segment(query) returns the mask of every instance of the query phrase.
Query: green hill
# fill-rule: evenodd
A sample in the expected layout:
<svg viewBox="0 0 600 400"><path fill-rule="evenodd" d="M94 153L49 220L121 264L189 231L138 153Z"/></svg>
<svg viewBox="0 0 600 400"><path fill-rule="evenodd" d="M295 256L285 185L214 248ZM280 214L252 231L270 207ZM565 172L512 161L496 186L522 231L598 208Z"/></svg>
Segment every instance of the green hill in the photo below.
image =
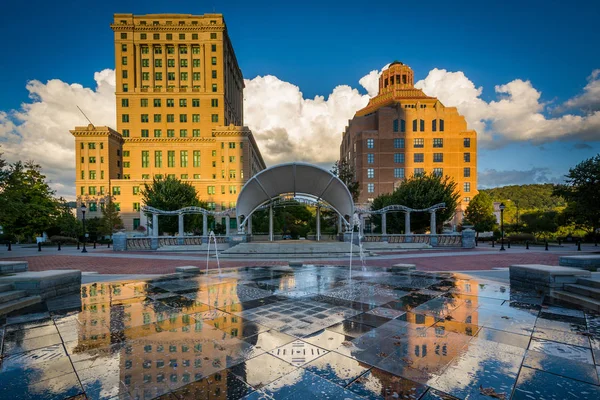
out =
<svg viewBox="0 0 600 400"><path fill-rule="evenodd" d="M518 205L521 210L550 210L566 206L566 202L561 197L553 196L552 193L554 184L530 184L528 185L514 185L488 189L483 189L479 192L487 192L494 202L510 200Z"/></svg>

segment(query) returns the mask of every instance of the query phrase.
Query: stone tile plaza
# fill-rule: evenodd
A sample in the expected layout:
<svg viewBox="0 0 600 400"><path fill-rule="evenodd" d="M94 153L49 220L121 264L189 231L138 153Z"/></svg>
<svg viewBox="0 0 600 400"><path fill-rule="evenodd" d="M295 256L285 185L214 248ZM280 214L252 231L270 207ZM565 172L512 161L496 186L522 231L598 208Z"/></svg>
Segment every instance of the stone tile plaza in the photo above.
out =
<svg viewBox="0 0 600 400"><path fill-rule="evenodd" d="M41 166L0 157L0 400L302 399L527 400L600 400L600 185L600 154L577 164L561 182L532 158L533 183L505 184L492 163L479 167L514 126L534 144L539 125L558 135L566 124L584 120L583 136L572 148L582 152L594 149L591 114L548 117L530 80L495 86L499 101L481 99L482 89L458 73L432 69L433 81L414 77L425 72L395 60L359 79L368 95L338 84L327 100L320 95L304 98L298 87L271 75L245 80L240 65L256 36L243 37L244 50L236 54L223 13L204 14L114 14L110 24L114 70L98 72L94 102L75 104L81 124L63 130L75 159L64 156L46 168L53 174L65 163L73 174L68 185L46 179ZM5 141L5 119L25 121L41 135L46 127L28 122L24 112L7 115L0 108L0 142L12 158L18 146L11 136L26 136L16 127ZM590 101L600 83L600 70L595 69L583 93L551 109L548 114ZM501 120L514 102L535 112L525 122ZM279 124L291 120L304 131L300 144L270 117L274 109L281 111ZM109 109L115 124L94 124L97 109ZM521 155L514 145L503 155L511 164ZM32 101L44 99L33 91L41 82L27 83ZM245 31L267 29L250 17ZM35 144L49 159L60 150ZM56 112L63 125L77 120ZM562 167L567 150L553 160ZM262 92L256 86L265 82L275 85ZM355 54L337 72L351 68ZM341 112L336 121L321 112ZM299 51L292 58L300 64L305 55ZM249 98L249 92L263 97L261 103ZM302 105L292 103L297 88ZM57 190L70 189L67 201ZM331 154L339 157L328 171ZM65 85L74 93L83 85ZM475 108L484 102L488 115ZM461 95L477 91L475 100ZM338 135L332 151L331 131ZM581 110L597 110L598 102ZM299 111L306 120L293 120ZM550 124L560 117L560 128Z"/></svg>

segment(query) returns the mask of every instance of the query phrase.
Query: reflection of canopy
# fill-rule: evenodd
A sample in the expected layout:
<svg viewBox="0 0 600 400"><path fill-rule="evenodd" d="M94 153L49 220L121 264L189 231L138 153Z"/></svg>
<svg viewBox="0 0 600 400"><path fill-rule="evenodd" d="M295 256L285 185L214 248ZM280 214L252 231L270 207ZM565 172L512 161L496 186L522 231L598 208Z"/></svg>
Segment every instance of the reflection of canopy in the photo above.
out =
<svg viewBox="0 0 600 400"><path fill-rule="evenodd" d="M282 194L310 196L327 203L342 216L352 216L354 211L354 205L351 194L345 184L330 172L310 164L302 163L286 163L271 167L262 171L250 179L243 187L238 197L236 211L238 216L244 216L244 221L240 223L244 226L247 218L259 207L276 199Z"/></svg>

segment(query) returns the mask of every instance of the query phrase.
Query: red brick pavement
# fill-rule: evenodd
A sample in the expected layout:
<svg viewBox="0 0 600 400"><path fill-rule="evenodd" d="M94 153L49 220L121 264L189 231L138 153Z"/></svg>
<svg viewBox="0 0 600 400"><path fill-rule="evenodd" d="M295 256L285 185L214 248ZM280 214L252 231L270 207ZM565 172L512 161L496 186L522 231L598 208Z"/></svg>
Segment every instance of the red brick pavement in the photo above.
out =
<svg viewBox="0 0 600 400"><path fill-rule="evenodd" d="M49 255L45 256L10 258L4 260L24 260L29 262L29 270L36 271L55 269L77 269L88 272L92 271L105 274L152 274L173 273L176 266L194 265L202 268L206 266L206 262L201 260L172 260L137 258L93 257ZM487 255L473 255L463 256L459 255L386 259L368 259L366 264L370 266L388 267L396 263L416 263L417 269L427 271L451 271L484 270L500 267L507 267L513 264L538 264L557 265L560 254L533 252L512 254L508 253ZM261 265L287 265L287 261L271 260L258 260L236 261L224 260L220 262L222 268ZM345 260L323 260L305 261L305 263L332 265L348 265L349 261ZM216 261L212 260L209 263L209 268L216 268ZM355 258L352 265L360 265L360 259Z"/></svg>

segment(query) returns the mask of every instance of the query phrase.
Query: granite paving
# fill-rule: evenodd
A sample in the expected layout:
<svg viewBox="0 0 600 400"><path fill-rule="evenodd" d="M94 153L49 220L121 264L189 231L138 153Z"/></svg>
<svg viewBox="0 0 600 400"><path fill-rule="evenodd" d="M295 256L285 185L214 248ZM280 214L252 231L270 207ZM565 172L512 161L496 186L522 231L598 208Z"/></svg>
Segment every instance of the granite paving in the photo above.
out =
<svg viewBox="0 0 600 400"><path fill-rule="evenodd" d="M547 303L543 297L514 290L507 284L461 274L424 272L385 272L377 268L356 268L351 273L346 266L308 265L297 267L266 265L190 276L169 276L143 281L101 282L82 285L79 295L64 296L23 309L0 319L0 399L18 399L333 399L600 399L600 316L586 311Z"/></svg>

